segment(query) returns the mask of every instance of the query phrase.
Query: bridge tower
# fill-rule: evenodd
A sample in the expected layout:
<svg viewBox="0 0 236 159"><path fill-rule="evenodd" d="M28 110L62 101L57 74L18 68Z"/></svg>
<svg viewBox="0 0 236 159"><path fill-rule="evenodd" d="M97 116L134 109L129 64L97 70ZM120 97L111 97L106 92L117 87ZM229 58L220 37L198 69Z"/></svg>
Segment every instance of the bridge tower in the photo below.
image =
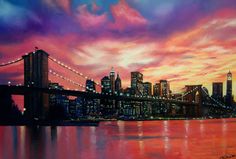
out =
<svg viewBox="0 0 236 159"><path fill-rule="evenodd" d="M188 107L187 110L187 114L194 117L199 117L203 114L201 113L202 105L202 97L203 99L202 92L202 85L186 85L185 88L186 92L190 92L184 97L184 100L187 100L189 102L194 102L198 103L198 105L194 107Z"/></svg>
<svg viewBox="0 0 236 159"><path fill-rule="evenodd" d="M34 52L31 52L21 57L24 59L24 86L29 87L48 88L48 57L49 55L45 51L36 49ZM25 94L24 99L25 114L28 119L32 119L36 118L40 119L44 119L48 116L47 115L49 104L49 99L47 94L39 92L33 92L30 94Z"/></svg>

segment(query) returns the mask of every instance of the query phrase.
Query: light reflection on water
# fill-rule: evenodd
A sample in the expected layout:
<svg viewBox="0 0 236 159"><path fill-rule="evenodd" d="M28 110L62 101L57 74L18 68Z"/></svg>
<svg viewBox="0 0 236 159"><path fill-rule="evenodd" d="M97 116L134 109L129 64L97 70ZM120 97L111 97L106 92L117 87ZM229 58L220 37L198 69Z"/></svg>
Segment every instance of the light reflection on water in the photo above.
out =
<svg viewBox="0 0 236 159"><path fill-rule="evenodd" d="M106 122L102 122L99 127L39 127L32 128L21 126L22 127L0 126L0 159L48 159L55 158L59 159L68 158L74 159L78 158L93 159L99 159L138 158L183 159L195 158L210 159L219 158L227 154L236 154L236 119L221 119L217 120L190 120L186 121L182 120L164 121L128 121Z"/></svg>

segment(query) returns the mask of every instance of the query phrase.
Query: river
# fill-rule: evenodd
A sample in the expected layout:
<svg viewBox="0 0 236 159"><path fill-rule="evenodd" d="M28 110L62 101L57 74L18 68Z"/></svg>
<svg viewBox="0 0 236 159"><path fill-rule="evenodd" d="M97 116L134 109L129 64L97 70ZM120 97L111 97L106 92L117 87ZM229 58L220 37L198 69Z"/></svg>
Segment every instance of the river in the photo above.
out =
<svg viewBox="0 0 236 159"><path fill-rule="evenodd" d="M236 152L236 119L212 119L210 120L181 120L159 121L123 121L101 122L98 127L74 127L70 126L60 127L48 127L30 128L23 126L0 126L0 159L87 159L171 159L206 159L235 158Z"/></svg>

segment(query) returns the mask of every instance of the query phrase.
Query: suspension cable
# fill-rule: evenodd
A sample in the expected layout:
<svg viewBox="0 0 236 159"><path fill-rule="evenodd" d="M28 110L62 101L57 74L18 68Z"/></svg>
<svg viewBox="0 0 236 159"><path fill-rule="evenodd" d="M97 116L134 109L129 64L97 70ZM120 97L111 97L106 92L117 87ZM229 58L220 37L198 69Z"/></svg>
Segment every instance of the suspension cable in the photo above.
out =
<svg viewBox="0 0 236 159"><path fill-rule="evenodd" d="M0 66L1 67L7 66L13 64L14 64L22 60L23 60L22 56L21 58L17 58L16 60L9 61L5 63L1 63Z"/></svg>
<svg viewBox="0 0 236 159"><path fill-rule="evenodd" d="M193 93L191 92L197 89L197 87L193 88L195 89L189 90L189 91L184 93L181 97L177 97L176 99L182 98L191 93Z"/></svg>
<svg viewBox="0 0 236 159"><path fill-rule="evenodd" d="M202 87L202 89L207 96L212 100L222 107L226 108L224 107L227 107L215 99L209 96L209 95Z"/></svg>
<svg viewBox="0 0 236 159"><path fill-rule="evenodd" d="M59 74L52 70L49 70L49 73L53 75L62 79L63 80L68 82L72 84L80 87L84 89L86 89L90 91L94 91L94 90L88 87L87 87L84 85L74 81L64 76Z"/></svg>
<svg viewBox="0 0 236 159"><path fill-rule="evenodd" d="M79 76L80 76L87 80L87 79L95 82L95 84L99 86L100 88L101 86L101 84L97 82L96 82L91 78L87 76L86 77L83 73L79 72L72 68L60 61L56 59L49 56L49 59L55 63L68 70Z"/></svg>

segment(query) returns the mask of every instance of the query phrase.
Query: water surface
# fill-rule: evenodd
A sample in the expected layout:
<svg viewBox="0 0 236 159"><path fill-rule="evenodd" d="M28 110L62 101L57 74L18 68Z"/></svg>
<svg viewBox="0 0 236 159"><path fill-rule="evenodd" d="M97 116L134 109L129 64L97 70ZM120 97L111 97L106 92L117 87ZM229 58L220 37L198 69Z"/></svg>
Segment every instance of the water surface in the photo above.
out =
<svg viewBox="0 0 236 159"><path fill-rule="evenodd" d="M9 126L0 126L0 159L62 159L66 158L71 159L124 159L195 159L220 159L220 157L227 155L236 155L236 119L215 119L211 120L189 120L155 121L126 121L102 122L99 127L50 127L30 128L22 126L17 127Z"/></svg>

